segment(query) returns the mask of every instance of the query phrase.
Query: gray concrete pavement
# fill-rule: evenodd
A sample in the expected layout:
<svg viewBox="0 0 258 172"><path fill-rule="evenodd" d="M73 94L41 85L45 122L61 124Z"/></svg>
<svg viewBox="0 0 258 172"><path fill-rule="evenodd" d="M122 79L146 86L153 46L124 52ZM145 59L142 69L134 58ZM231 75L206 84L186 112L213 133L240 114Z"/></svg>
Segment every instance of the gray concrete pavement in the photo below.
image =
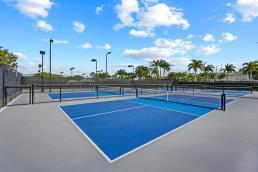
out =
<svg viewBox="0 0 258 172"><path fill-rule="evenodd" d="M226 112L220 111L215 111L203 118L127 156L111 164L106 161L100 154L83 136L64 115L58 108L57 105L64 104L75 104L90 101L96 101L92 99L93 100L68 101L60 103L47 103L31 105L15 106L8 107L0 113L0 172L90 172L133 172L197 172L257 172L258 168L257 164L258 160L258 99L238 99L229 105ZM17 101L26 97L21 96Z"/></svg>

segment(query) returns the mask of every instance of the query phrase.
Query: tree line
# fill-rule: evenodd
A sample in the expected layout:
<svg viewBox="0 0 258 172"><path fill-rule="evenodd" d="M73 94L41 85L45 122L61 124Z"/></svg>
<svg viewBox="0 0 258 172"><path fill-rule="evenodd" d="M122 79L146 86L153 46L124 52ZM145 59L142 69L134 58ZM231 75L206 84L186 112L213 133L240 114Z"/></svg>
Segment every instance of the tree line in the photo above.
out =
<svg viewBox="0 0 258 172"><path fill-rule="evenodd" d="M228 80L230 74L238 72L242 75L243 74L249 76L249 80L253 80L257 78L258 72L258 61L252 61L244 63L241 68L237 72L236 66L232 64L226 64L223 68L218 71L213 65L205 63L201 60L192 59L190 64L189 62L188 68L188 72L170 72L173 65L165 60L161 59L159 60L155 60L150 63L150 67L142 65L135 68L135 73L129 72L123 69L117 70L113 76L109 75L108 73L100 72L96 74L93 71L91 74L92 77L97 78L106 78L129 79L133 78L138 79L170 79L180 81L207 81L220 80L224 79Z"/></svg>

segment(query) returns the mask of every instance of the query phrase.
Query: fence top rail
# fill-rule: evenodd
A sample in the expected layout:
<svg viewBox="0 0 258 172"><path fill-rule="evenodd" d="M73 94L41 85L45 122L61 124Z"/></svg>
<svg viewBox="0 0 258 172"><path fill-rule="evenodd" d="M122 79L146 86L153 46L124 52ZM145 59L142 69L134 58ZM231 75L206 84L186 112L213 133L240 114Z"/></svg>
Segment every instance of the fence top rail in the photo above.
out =
<svg viewBox="0 0 258 172"><path fill-rule="evenodd" d="M7 85L9 86L5 86L5 88L30 88L32 86L30 85Z"/></svg>
<svg viewBox="0 0 258 172"><path fill-rule="evenodd" d="M22 85L7 85L6 87L10 88L25 87L31 87L32 85L35 87L74 87L91 86L111 86L109 87L115 86L119 86L124 87L128 86L132 87L137 87L154 86L175 86L196 87L200 86L201 87L209 87L213 88L217 87L220 88L225 87L225 88L229 87L236 88L247 88L254 87L256 86L242 85L218 85L200 84L183 84L173 83L155 84L144 84L140 83L122 84L97 84L89 83L87 84L51 84L53 85L45 84L40 84Z"/></svg>

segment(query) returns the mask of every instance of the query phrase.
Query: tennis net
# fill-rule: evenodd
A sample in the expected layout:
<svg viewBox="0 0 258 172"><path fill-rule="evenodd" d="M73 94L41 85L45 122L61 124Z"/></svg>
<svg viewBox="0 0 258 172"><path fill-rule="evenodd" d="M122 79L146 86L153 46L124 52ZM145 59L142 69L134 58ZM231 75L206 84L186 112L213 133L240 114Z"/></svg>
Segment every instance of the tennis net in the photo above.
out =
<svg viewBox="0 0 258 172"><path fill-rule="evenodd" d="M143 90L137 90L136 92L136 96L140 98L148 99L167 102L183 104L188 105L201 107L213 109L225 110L226 101L225 94L217 95L206 95L193 93L187 92L174 91L154 90L149 89L145 89Z"/></svg>

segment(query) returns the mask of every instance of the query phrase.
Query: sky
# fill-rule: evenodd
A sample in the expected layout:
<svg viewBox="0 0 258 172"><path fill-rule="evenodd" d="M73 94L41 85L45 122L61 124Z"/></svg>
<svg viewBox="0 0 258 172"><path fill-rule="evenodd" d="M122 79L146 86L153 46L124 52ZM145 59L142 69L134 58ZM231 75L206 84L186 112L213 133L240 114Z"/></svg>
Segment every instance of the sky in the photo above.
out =
<svg viewBox="0 0 258 172"><path fill-rule="evenodd" d="M25 74L36 73L41 62L40 50L47 51L44 60L44 70L49 71L49 39L55 39L52 48L52 72L57 73L64 72L65 76L70 74L69 68L75 67L74 74L88 74L95 71L95 64L91 61L92 57L98 60L98 70L105 70L105 54L110 51L113 53L108 56L108 72L113 73L119 69L131 70L127 65L144 65L148 66L150 61L160 59L165 59L173 65L171 72L185 72L191 59L199 59L208 64L216 65L218 70L227 63L231 63L239 67L245 62L258 59L258 36L257 32L258 24L258 0L218 0L214 1L200 0L191 1L187 0L78 0L74 1L66 0L0 0L0 18L1 22L0 33L0 45L18 55L19 71Z"/></svg>

